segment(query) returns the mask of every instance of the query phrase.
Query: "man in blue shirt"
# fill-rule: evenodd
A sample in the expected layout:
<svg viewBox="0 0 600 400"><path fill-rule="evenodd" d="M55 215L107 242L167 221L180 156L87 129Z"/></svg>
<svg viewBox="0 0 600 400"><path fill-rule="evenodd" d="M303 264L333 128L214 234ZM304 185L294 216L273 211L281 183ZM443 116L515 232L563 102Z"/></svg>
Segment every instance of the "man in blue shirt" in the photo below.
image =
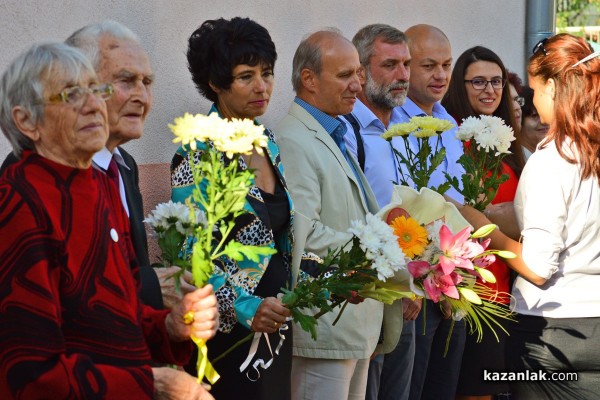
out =
<svg viewBox="0 0 600 400"><path fill-rule="evenodd" d="M391 124L406 122L414 115L429 115L454 121L438 102L446 91L450 76L451 53L448 41L441 41L441 56L434 52L427 56L436 59L428 64L429 72L422 68L422 54L417 52L417 61L412 53L411 42L398 30L387 25L375 24L363 28L355 35L353 42L357 48L363 69L363 91L359 95L351 116L347 116L349 131L345 137L348 148L358 159L361 145L364 152L364 170L381 208L389 203L393 189L393 182L400 182L400 173L406 174L406 169L402 164L399 168L391 146L401 153L406 151L402 138L394 138L391 144L380 137ZM415 320L421 308L421 300L404 299L403 304L404 325L401 338L395 350L388 354L376 356L370 363L367 399L408 399L415 352ZM454 137L455 130L442 134L442 141L447 151L446 158L430 179L430 185L438 186L446 180L444 171L459 177L463 171L456 166L456 161L462 153L461 143ZM350 119L355 119L354 125L360 129L360 142L352 129ZM426 72L436 78L428 79L434 83L423 84ZM463 200L455 190L449 195L458 201ZM417 72L414 79L409 67L416 63ZM409 80L411 85L407 99L406 88ZM413 94L413 79L416 87ZM416 140L410 144L416 147ZM441 40L432 39L436 44ZM403 92L396 88L403 87Z"/></svg>
<svg viewBox="0 0 600 400"><path fill-rule="evenodd" d="M363 86L363 91L357 95L358 99L351 114L345 116L348 126L348 133L344 136L348 148L360 161L380 207L387 205L390 201L395 182L400 182L400 173L405 171L404 166L399 166L393 152L392 145L399 151L404 151L404 141L400 138L394 138L391 143L380 137L390 125L401 122L401 116L392 112L396 108L404 103L408 90L411 58L406 37L400 30L386 24L373 24L364 27L355 34L353 41L359 53ZM407 398L411 375L410 364L413 356L407 354L409 344L399 344L396 349L402 348L407 360L402 364L408 364L404 372L393 368L384 369L384 354L378 354L370 362L366 400L399 398L404 390ZM410 339L412 344L412 336L406 336L399 341ZM363 151L364 160L360 160L359 151ZM359 136L355 133L357 127L360 131ZM395 329L401 330L401 322ZM414 353L414 345L410 347Z"/></svg>
<svg viewBox="0 0 600 400"><path fill-rule="evenodd" d="M442 304L443 308L426 299L426 313L420 312L415 322L406 325L412 326L414 336L414 362L410 384L410 399L454 399L465 341L465 321L455 321L452 332L452 321L448 304ZM437 28L429 25L416 25L406 30L410 51L413 58L408 98L402 106L394 109L393 115L403 122L409 121L410 117L427 115L455 122L439 102L447 91L451 74L452 56L450 43L445 34ZM465 170L456 162L463 152L461 142L455 137L456 127L442 134L442 142L446 150L446 158L440 167L432 176L430 184L438 185L446 180L443 171L460 179ZM445 193L454 200L463 203L463 197L454 188ZM407 307L418 311L421 300L417 299ZM451 338L447 354L444 358L445 343L451 332ZM394 357L397 350L390 354L389 359L396 361L403 356ZM394 363L395 368L402 368L401 363Z"/></svg>

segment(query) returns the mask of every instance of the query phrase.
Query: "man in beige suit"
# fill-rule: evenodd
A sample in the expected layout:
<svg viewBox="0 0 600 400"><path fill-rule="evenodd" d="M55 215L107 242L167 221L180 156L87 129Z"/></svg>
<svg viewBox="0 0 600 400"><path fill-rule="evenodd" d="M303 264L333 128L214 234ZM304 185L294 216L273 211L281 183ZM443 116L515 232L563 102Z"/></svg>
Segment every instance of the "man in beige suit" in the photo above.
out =
<svg viewBox="0 0 600 400"><path fill-rule="evenodd" d="M347 231L352 220L363 220L368 212L375 213L378 209L376 200L366 179L356 161L346 150L343 141L346 125L336 118L351 111L361 88L358 71L361 67L356 49L350 41L334 31L320 31L311 35L300 43L293 60L292 83L297 95L286 117L280 122L275 131L279 144L287 181L296 212L309 220L312 228L306 238L305 250L325 257L328 250L344 245L352 237ZM318 339L314 342L309 334L295 327L292 372L292 399L365 399L365 394L369 359L375 350L381 331L384 307L381 303L368 299L360 303L349 305L336 326L331 326L339 310L324 316L318 321ZM394 324L395 332L384 332L384 351L393 349L398 340L401 310Z"/></svg>

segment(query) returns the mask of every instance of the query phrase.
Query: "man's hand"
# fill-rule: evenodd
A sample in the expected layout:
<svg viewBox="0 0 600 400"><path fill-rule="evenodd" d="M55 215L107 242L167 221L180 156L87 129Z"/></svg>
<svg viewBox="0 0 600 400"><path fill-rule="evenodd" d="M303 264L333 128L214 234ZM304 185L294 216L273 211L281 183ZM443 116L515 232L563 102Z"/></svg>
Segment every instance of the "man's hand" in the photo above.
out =
<svg viewBox="0 0 600 400"><path fill-rule="evenodd" d="M159 280L164 304L165 308L172 309L176 304L180 302L185 294L190 293L197 289L197 288L190 283L193 281L192 275L189 271L185 271L180 277L180 291L177 290L175 284L175 280L173 276L181 271L180 267L173 266L166 268L154 268Z"/></svg>
<svg viewBox="0 0 600 400"><path fill-rule="evenodd" d="M266 297L261 303L252 321L251 329L256 332L260 332L273 333L277 331L281 325L285 322L287 317L291 316L291 311L283 305L280 299L273 297Z"/></svg>
<svg viewBox="0 0 600 400"><path fill-rule="evenodd" d="M167 317L165 323L170 339L174 341L184 341L189 339L191 335L201 339L207 340L213 337L216 333L219 323L219 316L216 297L212 291L212 285L207 285L184 296L183 300L173 307L171 312ZM186 324L184 320L184 315L190 311L193 312L193 320L190 324Z"/></svg>
<svg viewBox="0 0 600 400"><path fill-rule="evenodd" d="M403 312L403 320L416 320L422 306L422 298L415 298L414 300L407 298L402 298Z"/></svg>
<svg viewBox="0 0 600 400"><path fill-rule="evenodd" d="M202 385L198 384L195 378L184 372L169 368L153 368L154 380L154 398L158 400L214 400L214 398Z"/></svg>

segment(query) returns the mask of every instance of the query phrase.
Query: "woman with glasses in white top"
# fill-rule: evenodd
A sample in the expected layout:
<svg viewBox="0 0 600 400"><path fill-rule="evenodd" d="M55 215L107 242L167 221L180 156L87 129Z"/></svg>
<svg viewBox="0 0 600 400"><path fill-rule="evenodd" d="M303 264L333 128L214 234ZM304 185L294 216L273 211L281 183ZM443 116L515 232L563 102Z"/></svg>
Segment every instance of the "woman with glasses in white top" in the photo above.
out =
<svg viewBox="0 0 600 400"><path fill-rule="evenodd" d="M493 115L501 118L517 132L519 127L515 120L513 107L514 101L507 83L508 74L504 65L498 55L491 50L481 46L476 46L462 53L455 65L448 91L442 100L442 104L446 109L460 124L464 118L482 115ZM483 380L482 370L506 370L504 353L506 334L496 329L499 341L490 330L485 331L482 342L478 343L476 335L467 334L465 348L457 390L458 399L490 399L495 395L508 392L509 388L506 382L492 382ZM500 185L496 197L486 211L501 228L514 237L518 234L512 203L523 164L522 151L516 140L511 143L511 155L505 158L502 164L502 173L509 175L509 179ZM493 272L497 280L495 284L485 284L501 294L494 301L508 307L510 300L508 294L510 290L510 270L500 259L488 268Z"/></svg>

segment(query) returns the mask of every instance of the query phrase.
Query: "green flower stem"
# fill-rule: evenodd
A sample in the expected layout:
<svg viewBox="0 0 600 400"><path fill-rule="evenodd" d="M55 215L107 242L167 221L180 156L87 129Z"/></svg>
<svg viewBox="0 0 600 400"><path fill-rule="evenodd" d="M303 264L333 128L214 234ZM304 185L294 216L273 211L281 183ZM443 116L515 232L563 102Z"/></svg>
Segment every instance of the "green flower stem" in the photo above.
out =
<svg viewBox="0 0 600 400"><path fill-rule="evenodd" d="M220 355L212 360L213 365L225 357L237 348L243 344L253 339L255 333L253 332L252 332L237 342L232 346Z"/></svg>
<svg viewBox="0 0 600 400"><path fill-rule="evenodd" d="M334 308L338 306L344 302L345 300L346 302L348 301L342 298L332 302L331 307ZM322 310L313 316L316 319L318 319L325 314L329 312L328 310Z"/></svg>
<svg viewBox="0 0 600 400"><path fill-rule="evenodd" d="M451 338L453 332L454 324L455 326L455 321L453 318L451 324L450 329L448 335L446 339L445 348L443 357L446 357L447 353L449 349Z"/></svg>
<svg viewBox="0 0 600 400"><path fill-rule="evenodd" d="M349 301L347 300L343 303L342 307L335 320L333 321L332 326L335 326L339 320L341 318L342 314L349 303Z"/></svg>

